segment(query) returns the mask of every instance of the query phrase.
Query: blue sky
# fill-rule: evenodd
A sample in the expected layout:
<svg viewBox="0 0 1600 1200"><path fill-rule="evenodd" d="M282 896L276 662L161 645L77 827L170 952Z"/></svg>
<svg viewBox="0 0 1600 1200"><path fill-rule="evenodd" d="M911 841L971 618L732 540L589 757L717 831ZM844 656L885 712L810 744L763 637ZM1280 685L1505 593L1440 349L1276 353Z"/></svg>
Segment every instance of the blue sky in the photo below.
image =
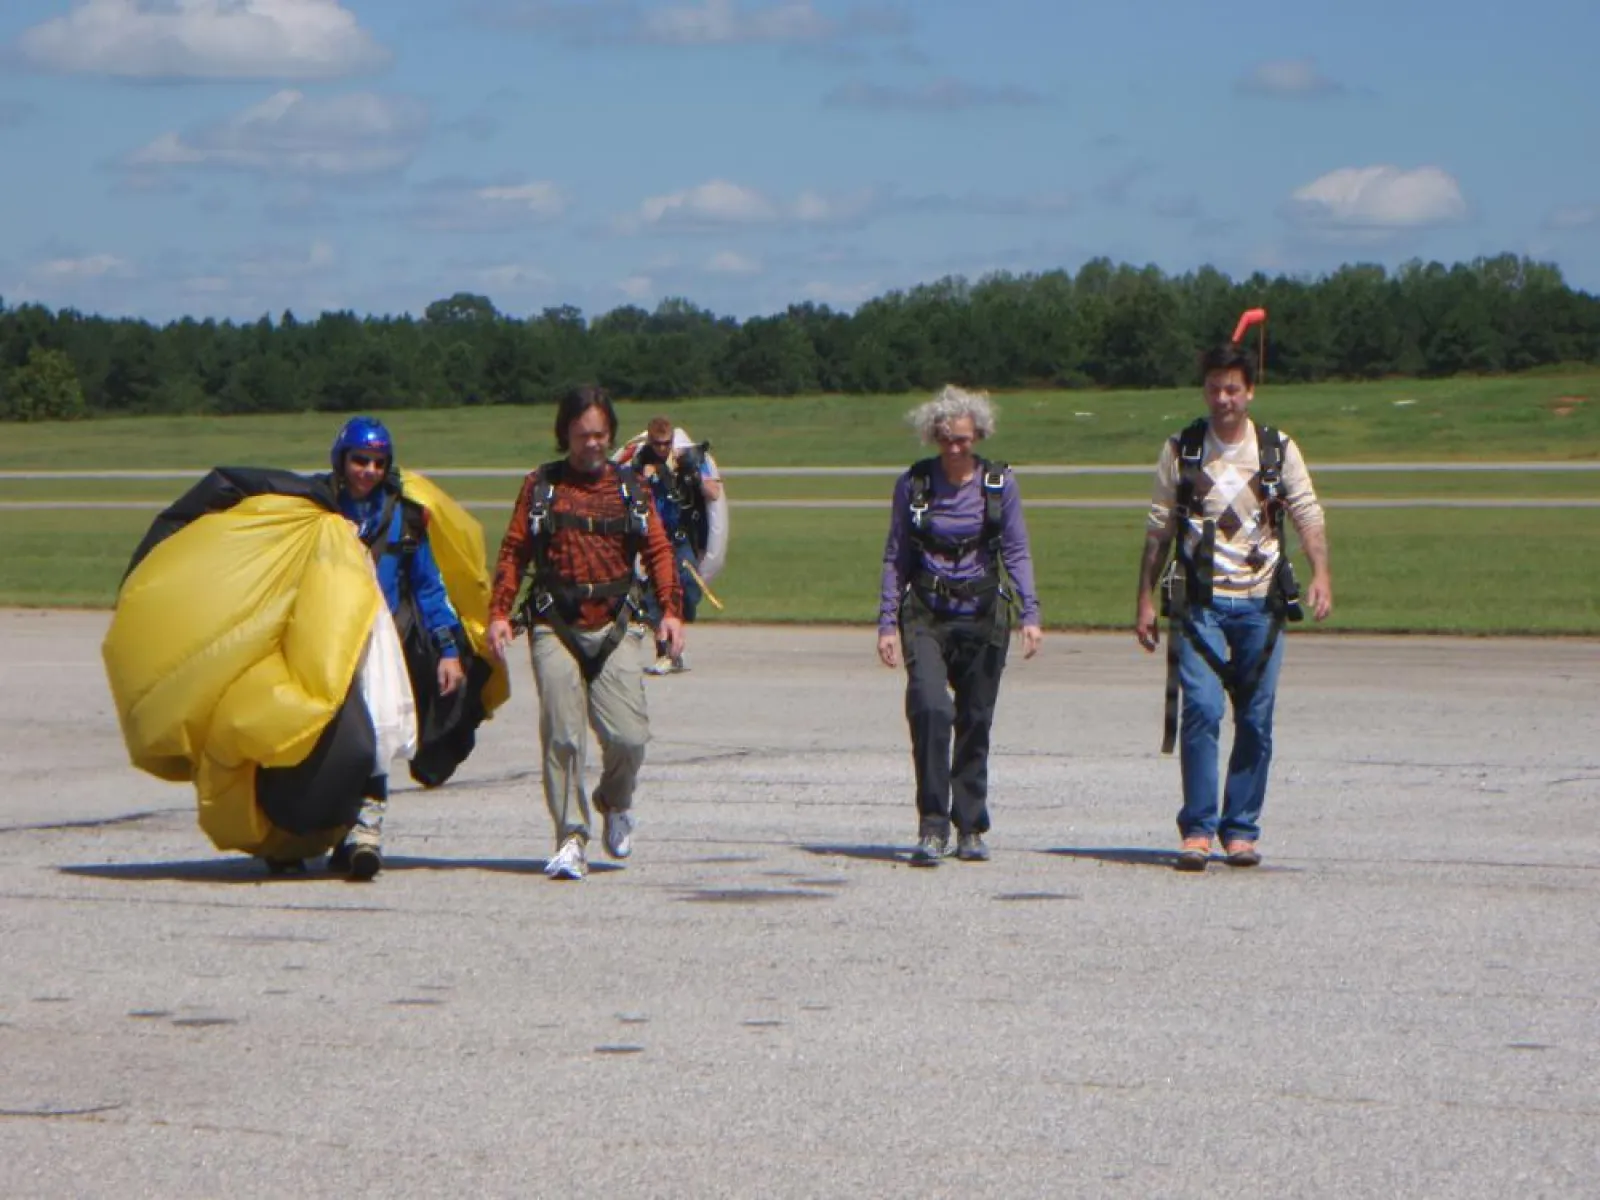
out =
<svg viewBox="0 0 1600 1200"><path fill-rule="evenodd" d="M741 319L809 299L840 306L947 275L1073 269L1096 255L1180 272L1209 262L1230 273L1322 273L1346 261L1462 260L1507 250L1557 262L1572 285L1600 292L1600 104L1593 81L1600 8L1593 0L1305 0L1253 7L1189 2L693 0L5 0L0 18L0 297L145 318L413 311L455 291L481 292L513 315L571 303L591 314L677 295Z"/></svg>

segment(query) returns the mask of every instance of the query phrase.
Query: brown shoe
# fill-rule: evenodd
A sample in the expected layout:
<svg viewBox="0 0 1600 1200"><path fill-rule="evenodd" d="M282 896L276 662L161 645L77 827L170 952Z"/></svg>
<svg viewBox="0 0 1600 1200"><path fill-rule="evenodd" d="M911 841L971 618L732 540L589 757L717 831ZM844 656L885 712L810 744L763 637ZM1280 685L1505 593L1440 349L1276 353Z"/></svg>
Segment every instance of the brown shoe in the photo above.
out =
<svg viewBox="0 0 1600 1200"><path fill-rule="evenodd" d="M1207 835L1193 835L1183 838L1176 860L1176 868L1181 871L1205 871L1211 852L1211 838Z"/></svg>
<svg viewBox="0 0 1600 1200"><path fill-rule="evenodd" d="M1261 863L1261 857L1254 842L1242 839L1226 842L1224 849L1226 862L1232 867L1253 867Z"/></svg>

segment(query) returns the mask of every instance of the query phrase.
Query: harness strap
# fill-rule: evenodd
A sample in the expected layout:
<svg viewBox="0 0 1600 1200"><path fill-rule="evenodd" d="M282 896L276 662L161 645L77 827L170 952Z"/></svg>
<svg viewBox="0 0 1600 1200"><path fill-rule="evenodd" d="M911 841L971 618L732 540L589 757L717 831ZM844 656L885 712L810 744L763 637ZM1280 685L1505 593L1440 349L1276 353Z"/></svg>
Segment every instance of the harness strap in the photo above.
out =
<svg viewBox="0 0 1600 1200"><path fill-rule="evenodd" d="M551 512L549 516L550 527L552 531L565 529L604 535L621 535L629 533L632 527L632 516L605 518L586 516L563 512Z"/></svg>
<svg viewBox="0 0 1600 1200"><path fill-rule="evenodd" d="M586 682L592 683L623 638L632 614L643 613L639 595L639 582L631 568L647 536L649 504L639 491L632 467L616 465L619 491L625 510L623 517L594 517L553 511L555 487L562 477L566 465L560 459L537 469L528 513L533 549L523 578L529 589L522 610L523 623L530 628L542 617L576 661ZM624 538L623 554L631 569L614 579L597 582L579 582L557 575L549 561L550 540L556 530L575 530L598 535ZM605 637L591 653L571 622L581 601L613 598L617 603Z"/></svg>
<svg viewBox="0 0 1600 1200"><path fill-rule="evenodd" d="M639 611L639 607L632 595L626 595L607 629L606 635L592 651L586 646L579 633L567 619L561 602L549 591L529 595L525 611L527 624L531 628L536 617L543 617L549 624L552 631L575 660L586 683L591 683L599 676L610 656L621 643L626 633L631 613Z"/></svg>
<svg viewBox="0 0 1600 1200"><path fill-rule="evenodd" d="M1212 600L1215 563L1215 521L1205 520L1192 554L1184 550L1184 528L1179 528L1173 560L1163 578L1163 615L1169 616L1162 752L1169 755L1175 747L1179 721L1181 686L1179 634L1186 638L1219 679L1235 708L1247 704L1258 688L1287 619L1296 619L1298 590L1293 581L1282 536L1284 503L1281 472L1282 458L1280 434L1272 427L1257 425L1259 472L1265 511L1279 542L1279 564L1267 602L1272 619L1263 649L1249 672L1242 676L1202 638L1190 617L1191 605L1209 606ZM1183 429L1178 438L1179 477L1173 510L1184 527L1193 513L1196 476L1202 468L1207 421L1202 417Z"/></svg>
<svg viewBox="0 0 1600 1200"><path fill-rule="evenodd" d="M921 570L911 579L911 586L924 593L924 599L930 596L957 601L968 601L985 599L997 593L1002 587L999 571L992 568L982 576L968 580L952 580L927 570Z"/></svg>
<svg viewBox="0 0 1600 1200"><path fill-rule="evenodd" d="M386 533L391 523L394 504L398 503L402 514L400 536L388 541L384 553L400 558L400 578L402 590L409 588L409 571L411 562L420 548L426 529L426 513L422 506L396 493L385 513L381 530Z"/></svg>
<svg viewBox="0 0 1600 1200"><path fill-rule="evenodd" d="M398 490L385 487L384 502L380 515L371 532L362 539L375 563L392 549L387 540L395 508L400 500L400 494Z"/></svg>
<svg viewBox="0 0 1600 1200"><path fill-rule="evenodd" d="M996 589L1003 589L1000 554L1003 542L1003 494L1007 463L977 459L976 464L984 497L984 517L982 530L978 534L963 538L951 538L932 533L928 515L931 507L934 470L939 462L937 458L927 458L914 463L910 471L910 492L908 500L911 539L917 550L959 560L984 545L990 549L993 559L985 575L975 580L959 582L945 580L935 572L924 568L912 582L914 586L921 586L932 595L962 600L979 598Z"/></svg>

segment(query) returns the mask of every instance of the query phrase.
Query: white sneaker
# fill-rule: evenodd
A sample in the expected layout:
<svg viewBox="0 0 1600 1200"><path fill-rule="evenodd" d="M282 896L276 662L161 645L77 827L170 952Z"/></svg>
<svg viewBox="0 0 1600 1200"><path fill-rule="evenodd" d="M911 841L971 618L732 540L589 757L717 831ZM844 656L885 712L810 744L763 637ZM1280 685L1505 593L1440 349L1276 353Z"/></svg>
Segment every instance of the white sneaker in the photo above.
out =
<svg viewBox="0 0 1600 1200"><path fill-rule="evenodd" d="M670 655L660 655L651 666L645 667L645 673L655 676L663 676L672 673L674 669L674 661Z"/></svg>
<svg viewBox="0 0 1600 1200"><path fill-rule="evenodd" d="M609 856L615 859L626 859L631 853L631 835L635 827L635 822L630 812L603 813L604 825L603 843Z"/></svg>
<svg viewBox="0 0 1600 1200"><path fill-rule="evenodd" d="M561 846L557 854L546 863L544 870L548 877L558 880L582 880L587 872L587 867L584 843L582 839L574 835L567 838Z"/></svg>

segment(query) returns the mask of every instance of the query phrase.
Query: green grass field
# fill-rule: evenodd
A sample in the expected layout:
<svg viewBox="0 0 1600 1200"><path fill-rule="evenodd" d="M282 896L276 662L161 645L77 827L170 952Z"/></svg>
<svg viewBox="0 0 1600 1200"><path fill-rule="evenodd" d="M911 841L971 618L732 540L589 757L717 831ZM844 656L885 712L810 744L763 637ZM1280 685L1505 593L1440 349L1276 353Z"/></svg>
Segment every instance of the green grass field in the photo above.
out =
<svg viewBox="0 0 1600 1200"><path fill-rule="evenodd" d="M1413 473L1323 471L1315 478L1320 497L1333 503L1345 499L1591 499L1600 497L1600 470L1504 473L1498 472L1433 470ZM160 509L201 474L198 470L182 479L0 479L0 501L104 502L109 501L143 502ZM884 468L870 476L803 477L799 476L732 476L727 482L734 501L801 501L813 499L887 501L897 472ZM1141 502L1149 497L1151 471L1144 469L1118 475L1067 475L1030 473L1026 466L1017 471L1025 501L1054 499ZM520 482L518 477L455 477L436 473L432 478L465 503L510 506Z"/></svg>
<svg viewBox="0 0 1600 1200"><path fill-rule="evenodd" d="M1572 374L1261 388L1253 414L1292 433L1316 462L1600 459L1600 370ZM342 418L329 413L242 417L106 419L78 424L7 425L1 469L156 468L251 464L313 469L326 461L327 447ZM908 396L701 399L667 404L622 404L618 411L624 436L640 431L654 412L667 411L695 437L713 441L713 452L725 466L901 465L920 452L902 420L907 410L926 397ZM1198 389L1156 392L1025 392L996 394L1001 425L985 452L1014 463L1153 464L1161 438L1203 411ZM553 456L553 408L493 408L382 413L398 439L402 461L422 468L529 466Z"/></svg>
<svg viewBox="0 0 1600 1200"><path fill-rule="evenodd" d="M1600 371L1585 374L1262 389L1254 413L1290 431L1304 446L1329 511L1337 606L1327 631L1600 635L1600 512L1590 509L1340 509L1341 499L1456 499L1593 500L1600 492L1600 472L1318 471L1319 463L1541 461L1579 465L1600 461ZM1086 510L1033 508L1028 520L1047 626L1120 630L1128 625L1149 475L1162 438L1202 409L1197 393L1073 393L1000 395L1001 432L984 451L1019 464L1025 498L1111 501L1126 507ZM739 509L738 501L828 499L887 502L893 472L867 476L729 476L734 508L729 566L714 587L728 609L702 608L702 620L869 623L874 615L886 509ZM189 479L0 479L0 501L130 501L146 510L12 510L0 512L0 605L110 606L130 552L158 510L188 487ZM106 420L69 425L7 426L0 470L204 469L223 463L317 469L341 417L306 414L280 417ZM920 396L696 400L665 408L696 437L709 438L724 467L901 466L920 454L902 418ZM399 440L402 461L429 468L526 468L553 455L549 408L385 413ZM513 477L439 477L455 497L477 504L492 554L517 485ZM1127 474L1029 473L1028 464L1133 465ZM625 405L621 427L631 433L659 406Z"/></svg>
<svg viewBox="0 0 1600 1200"><path fill-rule="evenodd" d="M1600 515L1591 510L1358 510L1330 518L1335 561L1336 611L1328 630L1379 632L1600 634L1600 595L1595 564L1600 557ZM886 513L867 510L755 510L736 515L728 568L714 586L726 613L702 605L702 620L868 623L874 620ZM110 607L130 552L148 526L151 513L123 511L8 512L0 541L0 605ZM1028 518L1045 621L1050 627L1121 628L1129 624L1142 525L1140 511L1036 510ZM483 513L491 554L502 530L503 514Z"/></svg>

